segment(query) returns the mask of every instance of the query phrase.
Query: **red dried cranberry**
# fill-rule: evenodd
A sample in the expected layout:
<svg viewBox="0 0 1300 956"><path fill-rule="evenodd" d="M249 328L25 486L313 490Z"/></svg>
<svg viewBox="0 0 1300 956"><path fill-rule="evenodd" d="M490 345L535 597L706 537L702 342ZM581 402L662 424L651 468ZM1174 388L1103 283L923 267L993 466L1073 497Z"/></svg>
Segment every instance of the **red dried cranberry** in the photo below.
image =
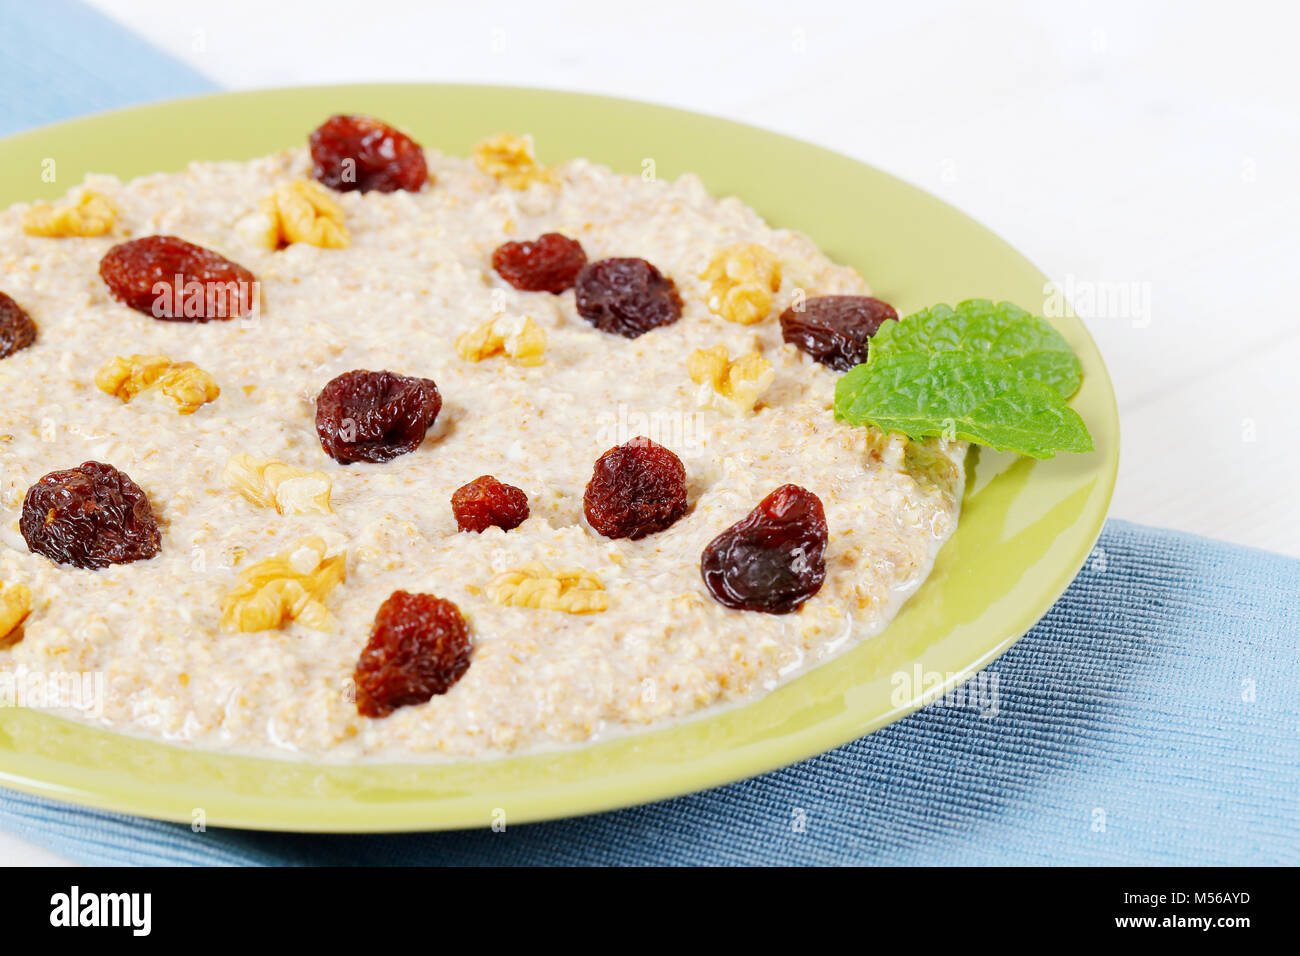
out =
<svg viewBox="0 0 1300 956"><path fill-rule="evenodd" d="M624 444L610 449L598 459L584 495L584 512L590 525L599 533L609 538L625 538L635 540L666 529L684 515L687 509L687 490L685 469L680 459L671 451L645 437L637 437Z"/></svg>
<svg viewBox="0 0 1300 956"><path fill-rule="evenodd" d="M155 235L121 243L111 248L100 261L99 273L115 298L135 310L162 320L202 322L246 316L252 311L256 296L255 277L249 270L210 250L173 236Z"/></svg>
<svg viewBox="0 0 1300 956"><path fill-rule="evenodd" d="M37 336L37 329L31 317L6 293L0 291L0 359L4 359L34 343Z"/></svg>
<svg viewBox="0 0 1300 956"><path fill-rule="evenodd" d="M314 165L313 175L322 184L338 191L365 191L391 192L399 190L418 192L428 180L427 166L422 148L408 136L378 120L362 115L334 115L311 134L309 142Z"/></svg>
<svg viewBox="0 0 1300 956"><path fill-rule="evenodd" d="M515 288L524 291L538 291L558 294L572 287L579 272L587 261L585 253L579 242L558 233L545 233L536 240L508 242L497 248L492 255L492 265L499 275Z"/></svg>
<svg viewBox="0 0 1300 956"><path fill-rule="evenodd" d="M530 515L526 493L515 486L502 483L492 476L484 475L462 486L453 493L451 500L452 509L460 531L481 533L489 527L495 526L507 531L517 527Z"/></svg>
<svg viewBox="0 0 1300 956"><path fill-rule="evenodd" d="M674 282L646 260L637 258L610 258L587 264L579 273L575 282L575 300L578 313L599 330L629 338L635 338L654 328L674 323L681 317L682 303Z"/></svg>
<svg viewBox="0 0 1300 956"><path fill-rule="evenodd" d="M384 462L412 451L420 445L441 408L440 394L433 380L406 376L387 371L354 370L338 376L325 385L317 399L316 426L323 449L338 462Z"/></svg>
<svg viewBox="0 0 1300 956"><path fill-rule="evenodd" d="M398 589L379 607L369 641L361 654L354 672L357 711L363 717L382 718L401 707L425 703L434 696L444 694L462 677L469 667L472 648L464 619L455 603L427 594L413 594Z"/></svg>
<svg viewBox="0 0 1300 956"><path fill-rule="evenodd" d="M896 310L890 305L871 297L850 295L832 295L808 298L802 310L786 309L779 318L785 342L795 345L820 363L843 373L867 360L870 340L885 322L899 319Z"/></svg>
<svg viewBox="0 0 1300 956"><path fill-rule="evenodd" d="M149 501L143 490L126 475L110 465L89 461L73 469L51 472L30 487L25 496L20 521L20 530L30 549L54 562L84 569L95 569L152 558L159 552L161 535Z"/></svg>
<svg viewBox="0 0 1300 956"><path fill-rule="evenodd" d="M789 483L768 494L749 515L717 536L704 550L700 565L706 587L718 602L730 608L780 614L793 612L819 591L825 577L824 555L829 538L822 503L814 493Z"/></svg>

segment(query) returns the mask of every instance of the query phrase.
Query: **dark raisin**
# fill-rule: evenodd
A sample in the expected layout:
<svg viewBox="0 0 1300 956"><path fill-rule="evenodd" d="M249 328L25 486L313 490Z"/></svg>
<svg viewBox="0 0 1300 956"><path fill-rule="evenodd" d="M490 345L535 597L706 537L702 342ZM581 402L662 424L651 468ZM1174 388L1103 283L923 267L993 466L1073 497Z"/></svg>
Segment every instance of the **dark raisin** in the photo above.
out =
<svg viewBox="0 0 1300 956"><path fill-rule="evenodd" d="M434 696L444 694L462 677L469 667L472 649L465 620L455 603L431 595L397 590L379 607L369 641L361 654L354 673L357 711L363 717L382 718L401 707L425 703Z"/></svg>
<svg viewBox="0 0 1300 956"><path fill-rule="evenodd" d="M718 602L730 608L780 614L793 612L819 591L825 577L825 552L829 538L822 503L814 493L789 483L768 494L749 515L717 536L703 551L701 569L706 587Z"/></svg>
<svg viewBox="0 0 1300 956"><path fill-rule="evenodd" d="M308 140L314 165L313 175L322 184L338 191L363 191L393 192L399 190L418 192L429 179L423 149L411 138L379 120L359 115L334 115L314 131Z"/></svg>
<svg viewBox="0 0 1300 956"><path fill-rule="evenodd" d="M99 273L115 298L135 310L162 320L204 322L215 319L229 319L249 315L255 303L255 277L249 270L210 250L173 236L155 235L121 243L111 248L100 261Z"/></svg>
<svg viewBox="0 0 1300 956"><path fill-rule="evenodd" d="M526 493L517 487L500 482L495 477L484 475L462 486L453 493L451 500L452 509L460 531L481 533L489 527L495 526L507 531L517 527L530 516Z"/></svg>
<svg viewBox="0 0 1300 956"><path fill-rule="evenodd" d="M584 512L590 525L599 533L610 538L638 539L669 527L685 514L687 507L686 472L681 460L671 451L645 437L636 437L624 444L610 449L597 460L584 496Z"/></svg>
<svg viewBox="0 0 1300 956"><path fill-rule="evenodd" d="M536 240L505 243L493 252L492 265L499 275L515 288L524 291L538 291L558 294L572 287L579 272L588 260L579 242L558 233L545 233Z"/></svg>
<svg viewBox="0 0 1300 956"><path fill-rule="evenodd" d="M31 551L58 563L85 569L95 569L152 558L159 552L161 536L151 505L143 490L126 475L110 465L89 461L73 469L51 472L30 487L25 496L20 521L20 530Z"/></svg>
<svg viewBox="0 0 1300 956"><path fill-rule="evenodd" d="M0 359L4 359L34 343L37 336L37 328L28 313L22 308L6 293L0 291Z"/></svg>
<svg viewBox="0 0 1300 956"><path fill-rule="evenodd" d="M870 296L834 295L809 298L800 311L789 307L779 318L785 342L795 345L820 363L843 373L867 360L870 340L885 321L897 320L898 314L892 306Z"/></svg>
<svg viewBox="0 0 1300 956"><path fill-rule="evenodd" d="M441 409L440 393L433 380L406 376L387 371L354 370L338 376L327 383L317 398L316 427L323 449L338 462L384 462L412 451L420 445Z"/></svg>
<svg viewBox="0 0 1300 956"><path fill-rule="evenodd" d="M635 338L654 328L674 323L681 317L682 303L674 282L646 260L637 258L610 258L587 264L578 274L575 283L575 299L578 313L599 330L629 338Z"/></svg>

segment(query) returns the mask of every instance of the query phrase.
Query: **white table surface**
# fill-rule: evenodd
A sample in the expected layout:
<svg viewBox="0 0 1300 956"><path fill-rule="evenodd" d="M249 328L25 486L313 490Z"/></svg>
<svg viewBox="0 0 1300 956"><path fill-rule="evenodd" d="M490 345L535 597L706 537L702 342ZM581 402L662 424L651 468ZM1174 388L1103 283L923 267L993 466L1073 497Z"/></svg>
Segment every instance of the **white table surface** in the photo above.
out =
<svg viewBox="0 0 1300 956"><path fill-rule="evenodd" d="M1088 321L1114 379L1123 430L1121 470L1111 514L1300 556L1300 313L1294 284L1300 270L1300 74L1294 55L1300 7L1258 3L787 3L709 4L698 2L397 3L386 0L277 4L259 0L221 0L215 16L170 0L92 0L101 9L228 89L386 80L486 82L580 90L660 102L748 122L822 144L893 173L949 201L995 230L1069 291L1111 298L1110 307ZM0 832L0 862L57 862L57 858Z"/></svg>

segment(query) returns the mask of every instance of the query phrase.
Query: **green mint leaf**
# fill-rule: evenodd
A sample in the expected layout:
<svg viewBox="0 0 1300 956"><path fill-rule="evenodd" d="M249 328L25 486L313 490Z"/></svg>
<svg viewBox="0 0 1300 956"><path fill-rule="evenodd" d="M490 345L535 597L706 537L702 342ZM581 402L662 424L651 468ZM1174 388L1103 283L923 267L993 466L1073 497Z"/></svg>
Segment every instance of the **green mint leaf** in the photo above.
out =
<svg viewBox="0 0 1300 956"><path fill-rule="evenodd" d="M1083 420L1055 389L1022 375L1012 363L962 351L876 353L874 339L870 361L852 369L837 382L834 406L836 419L855 425L871 424L883 430L900 432L912 439L940 436L977 443L1038 458L1052 458L1057 451L1084 452L1093 450L1092 439Z"/></svg>
<svg viewBox="0 0 1300 956"><path fill-rule="evenodd" d="M974 299L959 303L954 309L942 304L910 315L896 322L885 323L871 341L869 360L906 352L928 353L942 351L957 351L1005 362L1025 377L1051 387L1066 400L1079 389L1082 376L1081 364L1062 335L1044 320L1008 302L994 303L990 300Z"/></svg>

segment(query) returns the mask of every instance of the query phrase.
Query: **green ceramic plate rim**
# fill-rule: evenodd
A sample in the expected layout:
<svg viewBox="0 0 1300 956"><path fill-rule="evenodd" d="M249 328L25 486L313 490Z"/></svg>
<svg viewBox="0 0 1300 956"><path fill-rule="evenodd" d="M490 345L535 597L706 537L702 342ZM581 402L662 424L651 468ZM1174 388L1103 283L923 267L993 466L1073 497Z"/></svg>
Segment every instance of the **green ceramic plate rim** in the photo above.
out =
<svg viewBox="0 0 1300 956"><path fill-rule="evenodd" d="M386 832L485 826L503 817L511 824L614 809L697 791L765 772L826 751L895 721L967 679L1005 651L1049 610L1084 564L1102 528L1118 469L1119 423L1109 376L1087 329L1070 313L1050 318L1080 354L1086 379L1074 401L1097 441L1095 453L1038 462L980 451L973 455L962 522L924 586L887 630L753 703L712 711L676 727L633 734L582 747L475 763L335 765L198 752L122 735L22 708L0 708L0 785L73 803L161 819L250 828L323 832ZM896 178L828 150L755 127L647 103L552 90L448 84L374 84L220 93L117 110L39 128L0 140L0 205L61 194L87 170L129 176L178 168L191 159L245 158L300 143L306 132L331 112L370 112L408 128L428 147L463 154L477 138L502 130L534 132L543 161L580 154L627 172L643 171L649 158L663 177L698 171L712 193L739 195L775 224L805 231L835 258L859 267L879 294L905 311L935 302L978 296L1013 299L1030 308L1047 294L1046 278L1000 238L953 208ZM63 169L56 184L39 182L36 170L52 158Z"/></svg>

